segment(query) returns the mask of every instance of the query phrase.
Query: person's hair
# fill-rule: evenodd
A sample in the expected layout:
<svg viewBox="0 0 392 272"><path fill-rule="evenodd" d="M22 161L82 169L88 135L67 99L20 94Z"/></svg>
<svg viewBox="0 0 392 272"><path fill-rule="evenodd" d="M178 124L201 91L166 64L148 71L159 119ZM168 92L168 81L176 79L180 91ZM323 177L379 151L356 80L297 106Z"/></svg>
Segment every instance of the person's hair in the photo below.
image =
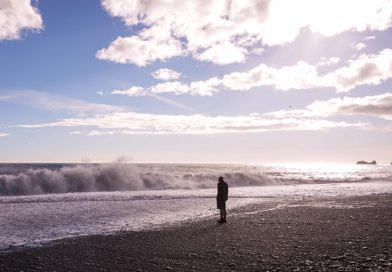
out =
<svg viewBox="0 0 392 272"><path fill-rule="evenodd" d="M218 181L223 181L223 177L221 175L218 179Z"/></svg>

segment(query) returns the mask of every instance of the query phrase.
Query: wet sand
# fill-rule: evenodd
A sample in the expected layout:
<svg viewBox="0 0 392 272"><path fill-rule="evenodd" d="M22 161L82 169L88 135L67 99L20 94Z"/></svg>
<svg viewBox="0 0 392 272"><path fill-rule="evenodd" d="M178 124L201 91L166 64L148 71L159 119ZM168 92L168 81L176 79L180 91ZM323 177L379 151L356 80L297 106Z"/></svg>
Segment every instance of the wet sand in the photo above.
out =
<svg viewBox="0 0 392 272"><path fill-rule="evenodd" d="M335 198L307 198L300 200L266 198L263 203L249 205L235 210L229 210L228 220L227 224L217 224L217 217L203 218L194 222L187 222L178 226L167 226L156 230L133 232L124 232L113 235L99 236L101 235L65 239L50 243L42 247L21 249L0 253L0 271L166 271L388 271L392 271L392 195L373 195L365 197Z"/></svg>

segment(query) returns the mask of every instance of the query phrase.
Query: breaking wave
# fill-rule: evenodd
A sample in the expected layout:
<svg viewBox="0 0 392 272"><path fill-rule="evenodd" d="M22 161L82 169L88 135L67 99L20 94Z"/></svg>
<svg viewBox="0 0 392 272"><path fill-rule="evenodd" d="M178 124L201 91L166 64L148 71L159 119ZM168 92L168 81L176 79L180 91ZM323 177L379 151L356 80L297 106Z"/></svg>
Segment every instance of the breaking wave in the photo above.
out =
<svg viewBox="0 0 392 272"><path fill-rule="evenodd" d="M17 174L7 174L0 175L0 195L31 195L55 193L84 192L115 191L126 191L168 189L198 189L215 188L217 181L217 175L209 174L200 174L170 175L150 172L142 173L138 170L136 166L131 164L114 163L112 164L66 166L54 170L45 168L37 169L29 169ZM228 173L223 175L226 179L230 180L230 186L253 186L278 184L278 181L261 174Z"/></svg>
<svg viewBox="0 0 392 272"><path fill-rule="evenodd" d="M370 167L355 167L348 170L330 171L306 169L302 170L277 167L254 168L245 166L221 165L140 165L124 163L121 159L114 163L103 164L55 165L46 164L42 165L35 164L19 165L0 165L0 196L50 194L82 192L138 191L143 190L184 189L201 189L216 188L218 176L223 176L229 183L230 187L273 185L305 184L345 182L386 181L392 182L391 170L390 166Z"/></svg>

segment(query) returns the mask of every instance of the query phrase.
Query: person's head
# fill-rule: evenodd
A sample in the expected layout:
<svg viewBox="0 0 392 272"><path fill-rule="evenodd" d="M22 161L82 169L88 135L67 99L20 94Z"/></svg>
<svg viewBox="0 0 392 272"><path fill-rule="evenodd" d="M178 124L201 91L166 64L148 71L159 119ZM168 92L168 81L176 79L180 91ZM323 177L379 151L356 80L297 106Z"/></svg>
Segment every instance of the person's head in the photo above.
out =
<svg viewBox="0 0 392 272"><path fill-rule="evenodd" d="M219 182L223 182L224 180L222 176L221 175L218 179Z"/></svg>

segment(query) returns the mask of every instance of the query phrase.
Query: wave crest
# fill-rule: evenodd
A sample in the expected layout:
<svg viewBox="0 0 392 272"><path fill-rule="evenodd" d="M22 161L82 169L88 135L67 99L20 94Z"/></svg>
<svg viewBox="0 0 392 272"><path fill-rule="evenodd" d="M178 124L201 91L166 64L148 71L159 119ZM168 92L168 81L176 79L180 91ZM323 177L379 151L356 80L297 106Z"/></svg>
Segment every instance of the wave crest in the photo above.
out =
<svg viewBox="0 0 392 272"><path fill-rule="evenodd" d="M139 172L136 166L131 164L115 163L113 164L64 166L58 170L53 170L44 168L40 169L29 169L21 173L17 174L0 175L0 195L31 195L55 193L84 192L113 191L129 191L159 189L198 189L215 188L218 176L211 174L188 174L177 176L150 172L146 173ZM252 186L278 184L278 181L261 174L227 173L222 175L229 181L230 186Z"/></svg>

